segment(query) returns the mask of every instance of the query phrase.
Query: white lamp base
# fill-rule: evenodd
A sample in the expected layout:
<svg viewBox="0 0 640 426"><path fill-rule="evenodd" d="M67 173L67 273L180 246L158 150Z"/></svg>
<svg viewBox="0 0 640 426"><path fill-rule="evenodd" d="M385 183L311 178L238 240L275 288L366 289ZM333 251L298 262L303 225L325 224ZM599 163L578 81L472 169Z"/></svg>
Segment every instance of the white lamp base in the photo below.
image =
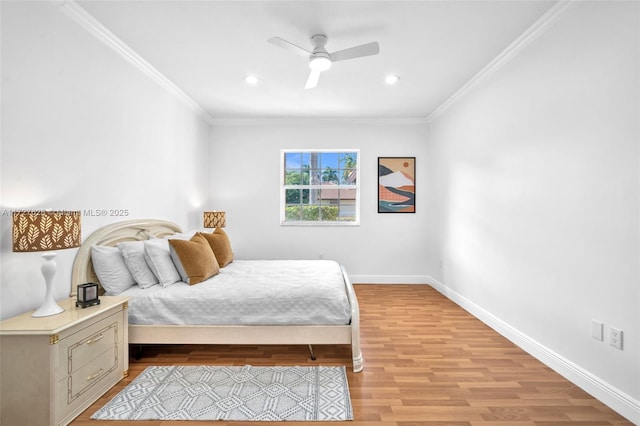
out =
<svg viewBox="0 0 640 426"><path fill-rule="evenodd" d="M42 255L45 261L41 268L42 273L44 277L46 286L46 293L44 302L32 315L32 317L44 317L58 314L64 311L64 309L57 305L53 297L52 285L54 276L56 271L56 264L53 259L56 257L56 253L49 252Z"/></svg>

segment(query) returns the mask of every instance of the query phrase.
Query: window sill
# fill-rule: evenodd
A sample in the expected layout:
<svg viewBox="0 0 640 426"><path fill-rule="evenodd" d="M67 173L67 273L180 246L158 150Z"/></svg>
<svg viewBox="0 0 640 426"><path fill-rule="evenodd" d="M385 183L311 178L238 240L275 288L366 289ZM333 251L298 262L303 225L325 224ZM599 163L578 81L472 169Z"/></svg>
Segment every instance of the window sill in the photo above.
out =
<svg viewBox="0 0 640 426"><path fill-rule="evenodd" d="M281 226L292 227L290 226L297 227L349 227L360 226L360 222L330 222L308 221L298 221L294 222L281 222L280 224Z"/></svg>

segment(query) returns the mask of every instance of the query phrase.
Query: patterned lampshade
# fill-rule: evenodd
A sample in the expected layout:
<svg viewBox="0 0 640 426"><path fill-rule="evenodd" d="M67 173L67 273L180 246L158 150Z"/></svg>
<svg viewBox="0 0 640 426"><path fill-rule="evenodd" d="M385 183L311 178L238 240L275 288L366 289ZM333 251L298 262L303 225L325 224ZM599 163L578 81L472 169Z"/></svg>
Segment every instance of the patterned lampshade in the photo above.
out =
<svg viewBox="0 0 640 426"><path fill-rule="evenodd" d="M13 252L26 252L49 251L79 247L81 242L81 211L26 211L13 213L13 226L12 230L13 240Z"/></svg>
<svg viewBox="0 0 640 426"><path fill-rule="evenodd" d="M204 211L204 228L222 228L226 226L225 212L215 211L208 211L210 212Z"/></svg>

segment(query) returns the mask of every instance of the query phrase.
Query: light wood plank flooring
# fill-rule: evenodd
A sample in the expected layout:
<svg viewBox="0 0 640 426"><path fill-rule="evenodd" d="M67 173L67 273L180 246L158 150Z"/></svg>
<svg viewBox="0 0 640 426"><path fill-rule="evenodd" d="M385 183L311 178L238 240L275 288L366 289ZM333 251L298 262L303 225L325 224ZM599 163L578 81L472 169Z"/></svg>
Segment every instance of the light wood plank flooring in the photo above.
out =
<svg viewBox="0 0 640 426"><path fill-rule="evenodd" d="M355 421L330 423L357 426L409 426L428 425L491 426L632 425L628 421L517 347L427 285L354 285L361 306L362 346L366 369L361 373L348 373ZM317 362L310 361L307 348L302 346L222 346L190 345L186 346L146 346L140 360L131 359L129 375L71 423L76 426L155 426L211 424L237 426L253 426L266 423L244 422L183 422L161 421L110 422L89 420L90 415L107 402L146 367L152 365L344 365L351 369L351 355L349 346L314 346ZM285 422L287 426L304 424L296 422Z"/></svg>

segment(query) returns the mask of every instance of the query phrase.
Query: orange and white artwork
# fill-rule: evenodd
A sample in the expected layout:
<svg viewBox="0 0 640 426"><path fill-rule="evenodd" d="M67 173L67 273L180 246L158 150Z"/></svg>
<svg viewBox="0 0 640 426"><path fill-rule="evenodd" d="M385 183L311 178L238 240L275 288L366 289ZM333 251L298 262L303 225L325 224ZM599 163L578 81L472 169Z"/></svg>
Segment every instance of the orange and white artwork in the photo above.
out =
<svg viewBox="0 0 640 426"><path fill-rule="evenodd" d="M415 157L378 157L378 213L415 213Z"/></svg>

